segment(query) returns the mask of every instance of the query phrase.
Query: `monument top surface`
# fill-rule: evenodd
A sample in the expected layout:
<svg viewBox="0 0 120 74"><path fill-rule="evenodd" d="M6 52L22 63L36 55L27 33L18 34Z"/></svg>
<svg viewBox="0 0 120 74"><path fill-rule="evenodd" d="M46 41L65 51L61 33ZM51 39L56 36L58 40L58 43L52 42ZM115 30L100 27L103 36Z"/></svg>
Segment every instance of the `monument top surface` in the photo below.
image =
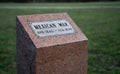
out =
<svg viewBox="0 0 120 74"><path fill-rule="evenodd" d="M17 20L21 23L24 29L27 33L33 42L37 49L38 48L43 47L56 45L60 45L62 44L74 42L87 40L86 36L85 36L70 17L67 13L56 13L52 14L41 14L31 15L27 15L17 16Z"/></svg>

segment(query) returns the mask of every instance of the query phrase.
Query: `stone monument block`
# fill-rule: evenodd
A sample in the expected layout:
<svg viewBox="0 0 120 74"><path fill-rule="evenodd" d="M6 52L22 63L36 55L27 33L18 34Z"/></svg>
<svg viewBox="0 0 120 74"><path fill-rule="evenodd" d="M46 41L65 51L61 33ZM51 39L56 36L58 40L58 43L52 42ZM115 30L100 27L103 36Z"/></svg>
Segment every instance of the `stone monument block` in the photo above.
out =
<svg viewBox="0 0 120 74"><path fill-rule="evenodd" d="M79 28L70 17L67 13L55 13L53 14L45 14L27 15L17 16L16 19L17 23L16 21L17 27L16 25L17 41L17 74L87 74L87 57L88 53L87 48L87 43L88 39L86 37Z"/></svg>

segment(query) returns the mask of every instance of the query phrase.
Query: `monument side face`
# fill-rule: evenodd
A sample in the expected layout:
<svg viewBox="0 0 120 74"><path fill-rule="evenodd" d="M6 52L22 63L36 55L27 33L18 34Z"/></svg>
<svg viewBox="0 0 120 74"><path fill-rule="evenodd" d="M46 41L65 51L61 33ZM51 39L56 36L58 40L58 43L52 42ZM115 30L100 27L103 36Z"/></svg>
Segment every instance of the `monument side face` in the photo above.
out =
<svg viewBox="0 0 120 74"><path fill-rule="evenodd" d="M87 57L88 53L87 48L87 39L86 37L69 16L67 13L55 13L53 14L43 14L31 15L17 16L17 74L87 74ZM21 60L23 61L20 61Z"/></svg>
<svg viewBox="0 0 120 74"><path fill-rule="evenodd" d="M20 20L16 19L17 23L16 24L16 29L17 39L16 37L17 41L16 39L17 43L16 41L17 45L17 48L16 46L17 50L17 59L16 57L17 64L16 62L17 66L17 74L36 74L36 62L35 61L36 49L33 43L29 37L27 33L24 29L22 25L19 21Z"/></svg>
<svg viewBox="0 0 120 74"><path fill-rule="evenodd" d="M82 41L80 42L76 42L62 45L54 46L46 47L37 49L36 67L37 71L36 69L37 74L42 74L40 73L47 74L87 74L87 46L86 48L87 41Z"/></svg>

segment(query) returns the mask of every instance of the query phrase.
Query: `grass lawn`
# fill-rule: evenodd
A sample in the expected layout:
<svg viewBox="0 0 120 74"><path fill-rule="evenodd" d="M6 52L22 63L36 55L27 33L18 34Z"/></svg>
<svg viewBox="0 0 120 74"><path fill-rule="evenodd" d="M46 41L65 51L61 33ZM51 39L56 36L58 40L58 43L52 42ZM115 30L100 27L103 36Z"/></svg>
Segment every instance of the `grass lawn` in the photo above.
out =
<svg viewBox="0 0 120 74"><path fill-rule="evenodd" d="M102 2L98 3L97 2L95 3L56 3L58 4L52 3L28 3L24 3L20 4L16 3L0 3L0 74L16 74L16 15L20 15L37 14L53 13L60 12L67 12L81 29L85 34L88 37L89 41L88 48L89 52L88 61L88 74L120 74L120 2L110 2L106 3ZM65 7L76 7L74 8L70 9ZM96 7L100 7L98 8L91 8L92 6ZM58 9L56 8L54 10L54 7L59 7ZM47 7L52 7L49 9L47 9ZM101 6L104 6L104 8L101 8ZM111 8L107 8L107 6L109 7ZM65 8L60 8L63 7Z"/></svg>

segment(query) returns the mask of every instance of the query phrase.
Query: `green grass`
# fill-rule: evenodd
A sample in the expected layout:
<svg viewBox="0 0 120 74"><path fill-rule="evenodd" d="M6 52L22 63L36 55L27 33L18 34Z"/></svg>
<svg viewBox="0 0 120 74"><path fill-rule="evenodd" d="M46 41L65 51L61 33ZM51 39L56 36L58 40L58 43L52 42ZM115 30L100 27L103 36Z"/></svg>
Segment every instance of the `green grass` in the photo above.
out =
<svg viewBox="0 0 120 74"><path fill-rule="evenodd" d="M16 15L20 15L37 14L53 13L60 12L67 12L81 29L88 38L89 40L88 48L89 52L88 61L88 74L120 74L120 8L105 8L87 9L10 9L0 8L0 74L16 74L16 19ZM75 6L79 7L90 6L120 6L120 2L111 2L105 3L101 2L101 3L61 3L56 4L54 3L41 3L43 4L35 3L25 3L21 4L15 3L0 3L0 7L11 6L34 6L57 6Z"/></svg>

